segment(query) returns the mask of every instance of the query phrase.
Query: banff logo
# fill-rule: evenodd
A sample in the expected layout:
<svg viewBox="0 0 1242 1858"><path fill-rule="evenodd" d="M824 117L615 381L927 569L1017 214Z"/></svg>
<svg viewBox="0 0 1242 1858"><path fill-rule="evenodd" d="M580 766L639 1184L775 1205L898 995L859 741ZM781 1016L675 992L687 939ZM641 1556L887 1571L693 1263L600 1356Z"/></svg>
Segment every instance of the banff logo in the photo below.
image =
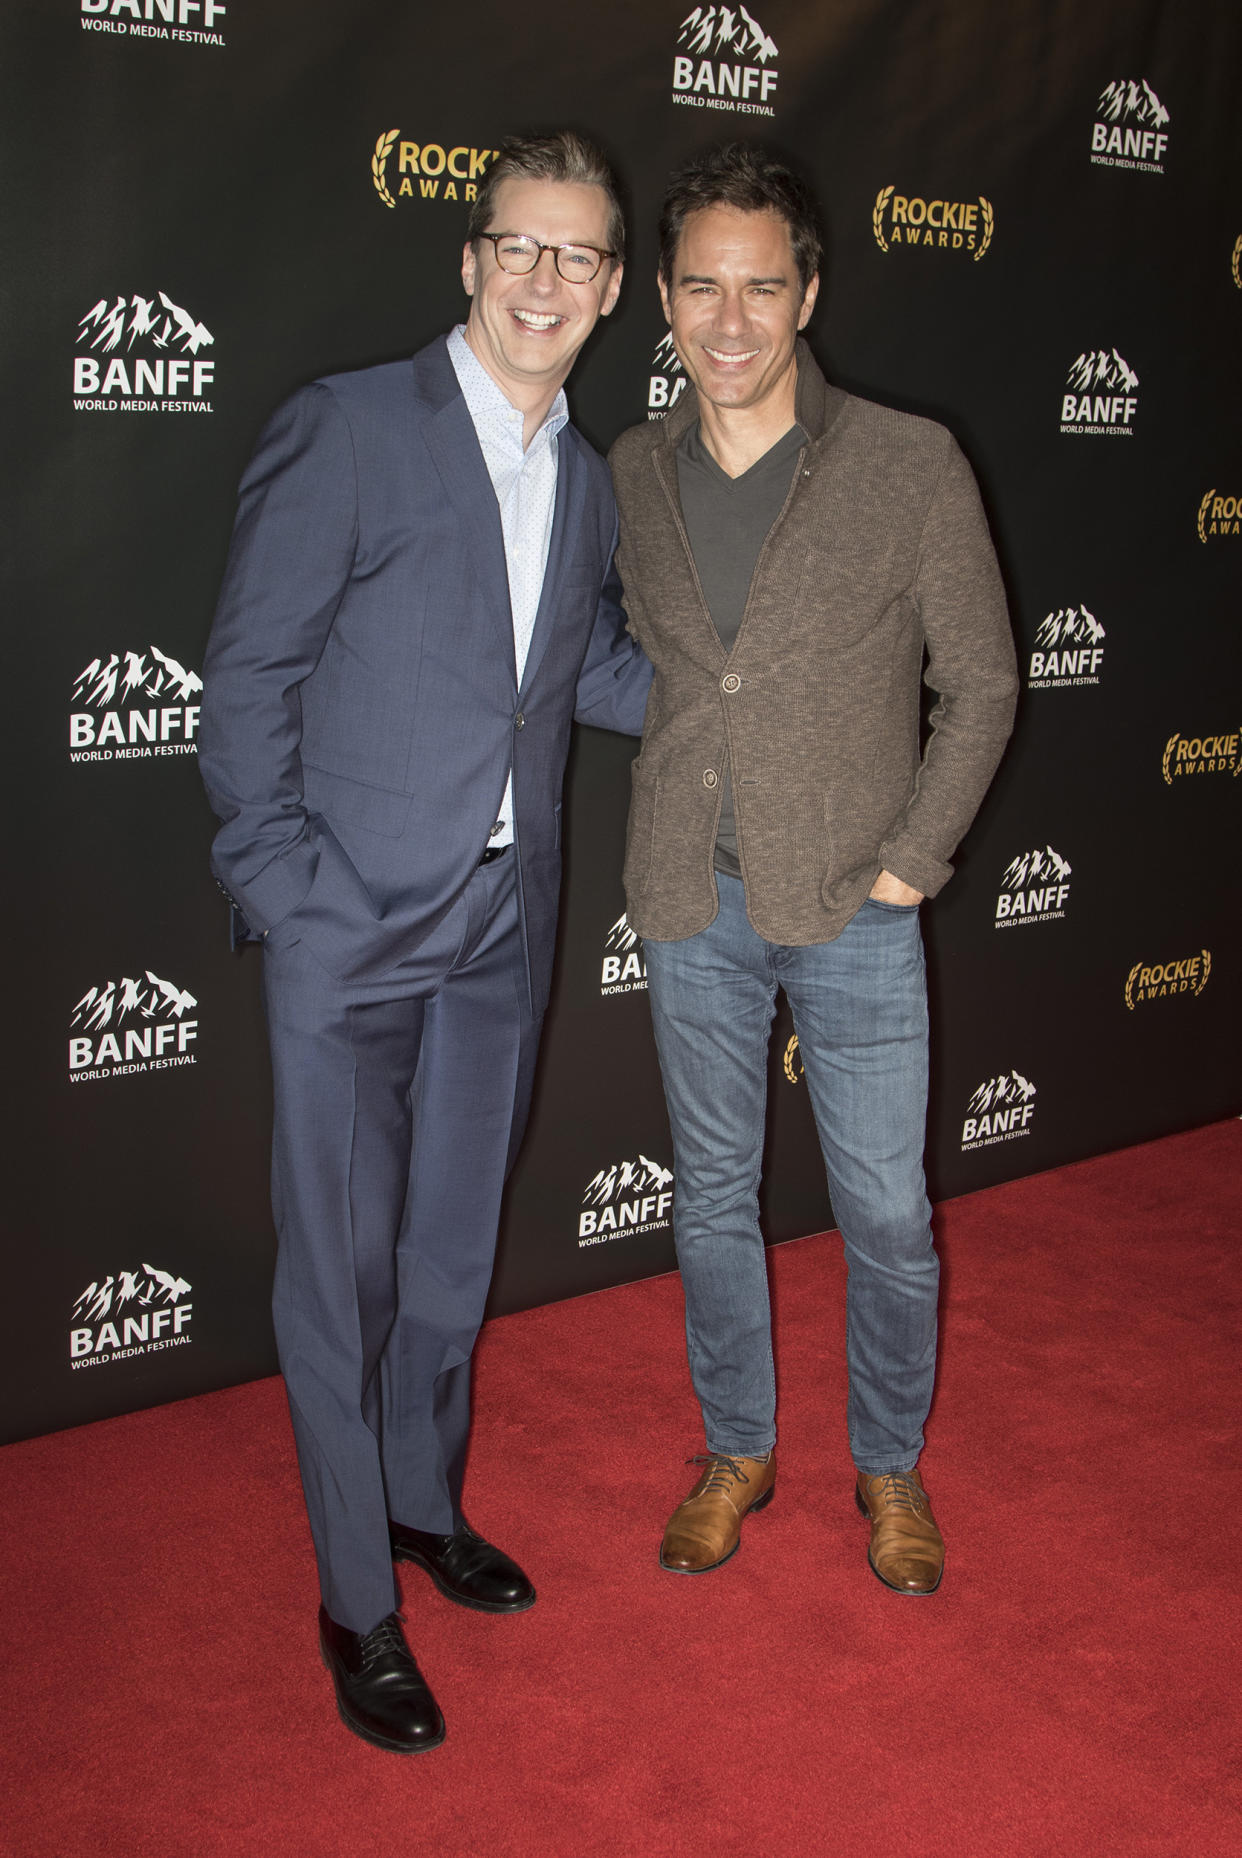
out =
<svg viewBox="0 0 1242 1858"><path fill-rule="evenodd" d="M896 246L921 246L973 255L975 262L982 259L990 247L995 227L995 214L991 203L981 194L974 203L901 196L891 183L878 192L872 211L872 230L877 243L884 254Z"/></svg>
<svg viewBox="0 0 1242 1858"><path fill-rule="evenodd" d="M1239 750L1242 732L1235 732L1189 737L1176 732L1167 739L1162 758L1162 774L1164 782L1171 787L1178 778L1198 775L1225 774L1236 778L1242 771L1242 755Z"/></svg>
<svg viewBox="0 0 1242 1858"><path fill-rule="evenodd" d="M635 1161L624 1160L596 1173L583 1192L583 1209L579 1214L578 1244L580 1249L621 1238L667 1229L672 1201L673 1173L640 1153Z"/></svg>
<svg viewBox="0 0 1242 1858"><path fill-rule="evenodd" d="M1085 605L1052 611L1042 620L1037 630L1029 663L1028 684L1029 689L1046 689L1076 686L1098 686L1104 657L1103 644L1105 629Z"/></svg>
<svg viewBox="0 0 1242 1858"><path fill-rule="evenodd" d="M145 651L127 650L93 658L73 681L69 722L69 759L72 764L94 764L195 754L200 705L193 700L204 689L200 677L152 645Z"/></svg>
<svg viewBox="0 0 1242 1858"><path fill-rule="evenodd" d="M640 939L629 923L624 912L609 929L605 942L606 952L602 960L600 992L603 998L647 990L648 985L646 968Z"/></svg>
<svg viewBox="0 0 1242 1858"><path fill-rule="evenodd" d="M1197 530L1201 543L1206 545L1210 538L1227 537L1238 538L1242 533L1242 497L1221 497L1213 487L1202 498L1198 511Z"/></svg>
<svg viewBox="0 0 1242 1858"><path fill-rule="evenodd" d="M1071 865L1049 846L1019 854L1007 867L1002 877L1002 888L996 902L995 927L1006 928L1021 923L1049 921L1064 918L1070 890Z"/></svg>
<svg viewBox="0 0 1242 1858"><path fill-rule="evenodd" d="M191 1338L187 1333L194 1306L185 1300L193 1287L185 1279L144 1263L139 1270L119 1272L91 1282L73 1303L69 1347L71 1368L78 1369L190 1344Z"/></svg>
<svg viewBox="0 0 1242 1858"><path fill-rule="evenodd" d="M673 102L680 105L771 117L776 113L771 105L776 93L778 47L746 7L696 6L681 23L676 43L685 49L673 62Z"/></svg>
<svg viewBox="0 0 1242 1858"><path fill-rule="evenodd" d="M373 186L383 205L394 210L400 198L474 202L478 195L478 183L488 164L496 158L498 150L462 145L447 147L438 142L422 143L402 139L399 128L379 134L370 161ZM396 148L395 197L389 184L389 163Z"/></svg>
<svg viewBox="0 0 1242 1858"><path fill-rule="evenodd" d="M1163 159L1170 139L1164 131L1170 120L1169 114L1146 80L1121 79L1109 84L1100 95L1091 137L1091 161L1097 165L1164 174Z"/></svg>
<svg viewBox="0 0 1242 1858"><path fill-rule="evenodd" d="M969 1100L962 1130L961 1149L967 1151L1027 1136L1034 1113L1035 1085L1015 1070L998 1075L978 1086Z"/></svg>
<svg viewBox="0 0 1242 1858"><path fill-rule="evenodd" d="M81 0L82 26L84 30L134 37L159 39L187 44L224 47L226 42L221 32L214 29L224 18L228 8L217 0Z"/></svg>
<svg viewBox="0 0 1242 1858"><path fill-rule="evenodd" d="M73 366L74 408L85 412L174 413L211 413L213 408L206 396L214 381L214 361L200 358L200 351L215 344L210 330L161 290L152 297L118 295L114 301L102 297L79 321L76 354ZM149 353L134 353L136 347Z"/></svg>
<svg viewBox="0 0 1242 1858"><path fill-rule="evenodd" d="M1060 431L1064 434L1095 436L1132 436L1132 424L1138 403L1134 390L1139 386L1138 376L1115 348L1082 353L1070 366L1062 399Z"/></svg>
<svg viewBox="0 0 1242 1858"><path fill-rule="evenodd" d="M138 979L127 977L89 988L72 1010L69 1046L69 1076L71 1083L85 1083L146 1072L195 1065L196 1057L188 1048L197 1039L198 1021L186 1016L199 1004L193 995L146 969Z"/></svg>
<svg viewBox="0 0 1242 1858"><path fill-rule="evenodd" d="M1212 958L1209 950L1205 947L1192 957L1150 965L1136 962L1130 971L1125 984L1124 996L1127 1009L1133 1011L1137 1005L1160 998L1189 994L1197 997L1206 986L1212 971Z"/></svg>
<svg viewBox="0 0 1242 1858"><path fill-rule="evenodd" d="M675 405L689 384L675 349L671 331L667 331L656 345L652 360L648 399L648 419L660 418Z"/></svg>

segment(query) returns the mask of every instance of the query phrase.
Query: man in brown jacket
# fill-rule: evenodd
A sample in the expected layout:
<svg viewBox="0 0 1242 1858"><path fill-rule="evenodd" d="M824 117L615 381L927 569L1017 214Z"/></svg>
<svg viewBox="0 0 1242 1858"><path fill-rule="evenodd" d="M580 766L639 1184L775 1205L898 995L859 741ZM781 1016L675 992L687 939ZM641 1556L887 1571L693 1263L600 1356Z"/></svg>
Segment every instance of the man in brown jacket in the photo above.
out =
<svg viewBox="0 0 1242 1858"><path fill-rule="evenodd" d="M849 1435L873 1572L895 1592L929 1595L939 1585L945 1551L917 1467L934 1376L938 1274L922 1167L927 1095L927 1004L918 906L951 876L950 858L985 793L1010 730L1017 680L1002 586L971 470L946 429L847 395L826 382L799 336L816 303L820 246L813 203L800 180L760 150L736 145L697 158L675 178L661 217L660 296L690 388L665 418L625 432L611 454L621 522L619 562L632 631L656 667L642 748L635 769L625 871L628 920L644 939L653 1019L674 1139L676 1243L685 1293L689 1362L707 1433L703 1474L667 1524L659 1559L673 1572L704 1573L734 1553L745 1513L770 1501L775 1479L775 1395L766 1273L758 1219L769 1033L778 986L789 998L848 1266ZM937 693L925 751L919 751L920 683Z"/></svg>

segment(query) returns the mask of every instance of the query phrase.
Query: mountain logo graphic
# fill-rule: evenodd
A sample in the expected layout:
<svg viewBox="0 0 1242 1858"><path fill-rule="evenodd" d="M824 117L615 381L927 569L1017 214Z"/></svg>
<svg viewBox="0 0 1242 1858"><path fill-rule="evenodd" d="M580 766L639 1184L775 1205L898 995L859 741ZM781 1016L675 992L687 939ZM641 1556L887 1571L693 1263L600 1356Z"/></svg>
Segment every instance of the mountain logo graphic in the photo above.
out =
<svg viewBox="0 0 1242 1858"><path fill-rule="evenodd" d="M744 6L733 7L713 5L706 8L697 5L681 24L676 42L701 57L719 56L722 52L731 51L742 58L762 65L778 57L778 47Z"/></svg>
<svg viewBox="0 0 1242 1858"><path fill-rule="evenodd" d="M641 940L624 913L611 926L607 933L600 977L602 997L647 990L647 975Z"/></svg>
<svg viewBox="0 0 1242 1858"><path fill-rule="evenodd" d="M90 1323L101 1322L110 1316L124 1314L128 1304L142 1309L156 1304L175 1305L191 1291L192 1287L188 1281L144 1262L139 1270L110 1273L102 1280L93 1280L73 1302L72 1318Z"/></svg>
<svg viewBox="0 0 1242 1858"><path fill-rule="evenodd" d="M605 943L607 949L622 953L627 953L638 945L639 939L636 931L629 925L627 916L623 913L609 929Z"/></svg>
<svg viewBox="0 0 1242 1858"><path fill-rule="evenodd" d="M653 355L652 372L668 375L672 375L682 372L682 367L674 345L671 329L657 342Z"/></svg>
<svg viewBox="0 0 1242 1858"><path fill-rule="evenodd" d="M124 705L146 698L186 703L204 688L201 678L152 645L149 649L151 662L147 663L147 653L127 649L121 655L113 651L106 661L100 655L91 660L74 681L70 700L98 708L109 708L117 701Z"/></svg>
<svg viewBox="0 0 1242 1858"><path fill-rule="evenodd" d="M1081 393L1092 393L1104 390L1131 393L1139 383L1138 377L1114 348L1110 351L1094 350L1087 354L1082 354L1070 365L1065 384Z"/></svg>
<svg viewBox="0 0 1242 1858"><path fill-rule="evenodd" d="M204 324L176 303L164 291L157 291L156 296L148 299L136 293L130 297L119 295L111 305L107 298L101 298L79 321L78 348L86 347L103 355L111 354L124 343L125 352L132 351L136 343L141 341L158 350L170 349L197 355L201 349L214 343L214 337Z"/></svg>
<svg viewBox="0 0 1242 1858"><path fill-rule="evenodd" d="M1026 1076L1014 1069L984 1080L973 1092L967 1104L962 1129L961 1146L964 1151L993 1145L1001 1141L1021 1138L1029 1134L1035 1106L1036 1087Z"/></svg>
<svg viewBox="0 0 1242 1858"><path fill-rule="evenodd" d="M597 1172L584 1189L578 1221L578 1248L585 1248L608 1240L668 1229L672 1203L673 1171L639 1153L636 1159L615 1162Z"/></svg>
<svg viewBox="0 0 1242 1858"><path fill-rule="evenodd" d="M92 1280L72 1303L69 1339L70 1366L75 1369L96 1366L189 1344L193 1305L188 1301L192 1286L188 1280L144 1261L134 1270L123 1270Z"/></svg>
<svg viewBox="0 0 1242 1858"><path fill-rule="evenodd" d="M101 1031L135 1017L147 1020L180 1020L187 1011L197 1005L196 997L147 969L142 979L122 978L119 983L111 980L99 986L92 986L74 1007L70 1024L86 1031Z"/></svg>
<svg viewBox="0 0 1242 1858"><path fill-rule="evenodd" d="M1016 890L1040 882L1060 882L1071 874L1071 866L1050 846L1045 846L1042 850L1037 848L1019 855L1007 866L1002 878L1002 887Z"/></svg>
<svg viewBox="0 0 1242 1858"><path fill-rule="evenodd" d="M1097 107L1098 114L1110 123L1132 122L1156 129L1162 128L1170 122L1169 113L1146 80L1121 79L1110 83L1101 93Z"/></svg>
<svg viewBox="0 0 1242 1858"><path fill-rule="evenodd" d="M1105 629L1086 608L1082 606L1055 610L1042 620L1035 634L1035 645L1045 651L1054 650L1066 645L1096 645L1105 638Z"/></svg>

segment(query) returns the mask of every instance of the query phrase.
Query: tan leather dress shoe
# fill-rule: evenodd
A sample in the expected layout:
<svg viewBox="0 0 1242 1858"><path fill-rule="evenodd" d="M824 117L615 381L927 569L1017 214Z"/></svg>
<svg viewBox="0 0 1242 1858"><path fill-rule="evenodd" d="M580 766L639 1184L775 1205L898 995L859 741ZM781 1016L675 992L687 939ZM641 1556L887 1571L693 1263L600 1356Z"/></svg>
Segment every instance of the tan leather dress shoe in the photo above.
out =
<svg viewBox="0 0 1242 1858"><path fill-rule="evenodd" d="M887 1587L902 1594L929 1595L940 1585L946 1551L918 1470L870 1476L859 1472L855 1497L860 1510L872 1522L868 1560L873 1571Z"/></svg>
<svg viewBox="0 0 1242 1858"><path fill-rule="evenodd" d="M684 1574L702 1573L722 1565L738 1548L742 1521L749 1511L760 1509L769 1503L774 1491L775 1469L774 1451L763 1458L737 1457L718 1454L701 1454L687 1462L704 1464L704 1469L693 1490L671 1515L665 1531L660 1554L660 1566Z"/></svg>

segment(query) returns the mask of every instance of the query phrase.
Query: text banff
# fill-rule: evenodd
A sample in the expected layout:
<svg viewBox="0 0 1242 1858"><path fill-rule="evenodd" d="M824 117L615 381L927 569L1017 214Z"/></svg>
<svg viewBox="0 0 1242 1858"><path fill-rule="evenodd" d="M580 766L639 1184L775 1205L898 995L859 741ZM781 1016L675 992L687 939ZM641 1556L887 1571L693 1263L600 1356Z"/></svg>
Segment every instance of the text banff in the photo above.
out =
<svg viewBox="0 0 1242 1858"><path fill-rule="evenodd" d="M88 1067L104 1067L102 1074L110 1074L117 1066L126 1065L138 1071L158 1067L137 1061L163 1059L166 1053L179 1054L183 1063L194 1063L193 1057L186 1056L188 1045L196 1039L198 1021L187 1020L128 1029L119 1034L105 1033L97 1044L86 1036L69 1039L69 1065L71 1076L82 1072Z"/></svg>
<svg viewBox="0 0 1242 1858"><path fill-rule="evenodd" d="M182 1333L192 1316L193 1305L182 1303L173 1308L159 1308L137 1317L125 1316L121 1330L112 1322L104 1322L96 1332L87 1326L70 1330L70 1356L75 1365L79 1365L83 1357L114 1359L150 1352L156 1348L189 1344L190 1337Z"/></svg>
<svg viewBox="0 0 1242 1858"><path fill-rule="evenodd" d="M73 390L75 397L98 395L117 400L125 411L155 410L156 403L143 398L144 394L169 397L160 410L177 410L205 399L205 391L214 381L214 360L159 359L152 362L137 358L132 382L125 362L119 357L111 359L102 375L99 361L91 356L75 356L74 361ZM191 403L175 398L188 387L193 398ZM79 410L95 410L92 406Z"/></svg>
<svg viewBox="0 0 1242 1858"><path fill-rule="evenodd" d="M1034 1112L1035 1104L1028 1102L975 1118L969 1117L963 1122L962 1147L977 1146L1030 1133L1028 1127Z"/></svg>
<svg viewBox="0 0 1242 1858"><path fill-rule="evenodd" d="M651 1225L665 1221L673 1198L672 1193L667 1191L630 1202L622 1202L617 1206L605 1206L598 1214L591 1208L580 1213L579 1228L579 1241L596 1234L630 1232L649 1229Z"/></svg>

